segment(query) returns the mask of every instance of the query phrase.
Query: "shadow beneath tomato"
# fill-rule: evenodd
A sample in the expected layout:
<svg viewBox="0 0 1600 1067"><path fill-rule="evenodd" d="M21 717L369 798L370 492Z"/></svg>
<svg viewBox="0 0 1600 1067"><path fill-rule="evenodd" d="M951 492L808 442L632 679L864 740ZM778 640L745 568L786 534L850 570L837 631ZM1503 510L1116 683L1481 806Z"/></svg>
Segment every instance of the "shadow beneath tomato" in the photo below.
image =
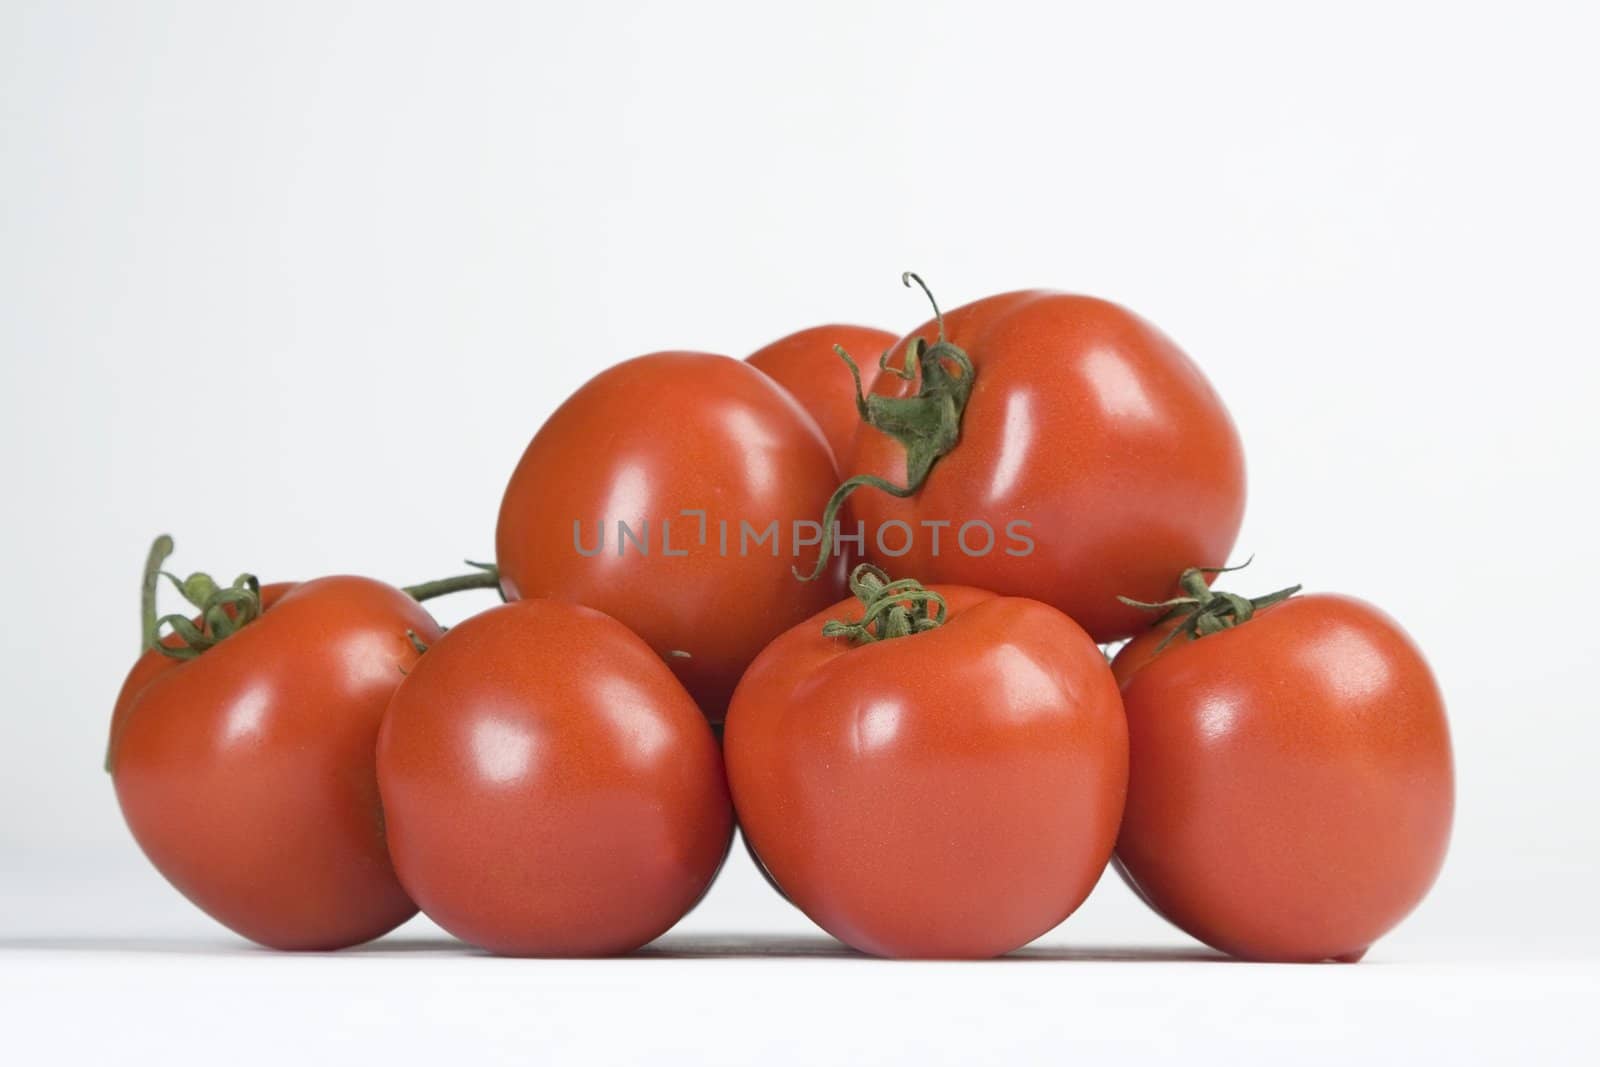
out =
<svg viewBox="0 0 1600 1067"><path fill-rule="evenodd" d="M173 937L150 937L29 936L25 937L0 937L0 952L61 953L162 954L205 956L251 955L271 952L251 943L220 936L216 939Z"/></svg>
<svg viewBox="0 0 1600 1067"><path fill-rule="evenodd" d="M444 955L491 956L488 952L443 934L423 937L387 936L378 940L331 953L313 953L313 955L328 955L347 956L352 955L375 956L402 955Z"/></svg>
<svg viewBox="0 0 1600 1067"><path fill-rule="evenodd" d="M348 948L326 951L279 951L222 935L215 938L193 937L0 936L0 953L224 956L276 958L330 958L373 957L396 958L480 957L516 963L517 957L497 957L470 944L443 935L423 936L390 936ZM824 935L805 936L667 935L623 959L710 959L788 957L834 957L871 959Z"/></svg>
<svg viewBox="0 0 1600 1067"><path fill-rule="evenodd" d="M752 935L669 934L636 953L630 958L695 959L762 958L839 958L882 963L878 958L857 951L825 935L762 936ZM965 961L931 961L958 963L1056 962L1133 962L1234 963L1239 961L1203 946L1159 947L1122 947L1033 945L993 960Z"/></svg>
<svg viewBox="0 0 1600 1067"><path fill-rule="evenodd" d="M0 953L222 956L273 958L436 958L444 956L502 959L509 965L527 961L497 957L473 946L445 936L389 937L342 950L322 952L280 952L240 940L173 937L72 937L27 936L0 938ZM889 962L859 952L825 935L668 934L623 959L631 960L808 959L851 959L871 963ZM1205 947L1123 947L1046 945L1026 947L992 961L933 961L997 964L1012 962L1128 962L1231 963L1240 962Z"/></svg>
<svg viewBox="0 0 1600 1067"><path fill-rule="evenodd" d="M636 952L629 958L648 959L807 958L871 958L826 935L667 934Z"/></svg>
<svg viewBox="0 0 1600 1067"><path fill-rule="evenodd" d="M1052 962L1071 961L1094 962L1126 962L1237 963L1241 961L1204 946L1178 947L1028 946L1002 957L1004 961L1037 961Z"/></svg>
<svg viewBox="0 0 1600 1067"><path fill-rule="evenodd" d="M481 954L473 947L447 937L386 939L338 950L316 951L281 951L221 935L214 939L201 937L140 937L46 936L0 937L0 953L101 953L121 955L163 955L301 958L454 953L464 955Z"/></svg>

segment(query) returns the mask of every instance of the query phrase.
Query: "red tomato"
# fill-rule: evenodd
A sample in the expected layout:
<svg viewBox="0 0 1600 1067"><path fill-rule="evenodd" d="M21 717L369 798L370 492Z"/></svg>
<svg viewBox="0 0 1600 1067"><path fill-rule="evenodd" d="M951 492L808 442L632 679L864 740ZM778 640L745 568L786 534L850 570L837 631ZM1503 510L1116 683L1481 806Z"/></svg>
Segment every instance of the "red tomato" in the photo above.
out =
<svg viewBox="0 0 1600 1067"><path fill-rule="evenodd" d="M829 325L798 331L768 345L747 357L747 361L781 384L818 423L835 457L843 456L861 423L851 379L834 349L835 344L847 350L859 363L863 388L870 388L879 371L878 358L898 341L896 334L863 326Z"/></svg>
<svg viewBox="0 0 1600 1067"><path fill-rule="evenodd" d="M1118 655L1130 735L1130 791L1117 851L1118 862L1135 888L1162 915L1200 940L1242 958L1269 961L1355 960L1414 908L1432 884L1444 859L1453 813L1453 769L1448 729L1440 691L1420 652L1394 621L1363 601L1313 594L1262 608L1246 621L1197 639L1183 634L1154 654L1155 635L1136 640Z"/></svg>
<svg viewBox="0 0 1600 1067"><path fill-rule="evenodd" d="M746 839L783 893L828 932L862 951L889 957L987 958L1021 947L1067 918L1091 891L1111 854L1122 810L1127 774L1127 735L1116 687L1100 650L1071 619L1042 603L958 587L930 587L948 603L948 616L938 627L861 644L823 633L829 619L862 619L864 609L853 601L837 605L781 635L752 665L735 694L723 737L735 804Z"/></svg>
<svg viewBox="0 0 1600 1067"><path fill-rule="evenodd" d="M415 600L393 587L362 577L328 577L292 586L269 586L261 592L265 613L194 659L178 661L149 650L136 662L117 701L109 763L119 803L133 835L150 860L178 890L215 919L247 938L276 949L329 950L364 942L392 929L415 913L388 860L376 779L374 745L387 700L418 656L407 631L426 641L438 637L437 624Z"/></svg>
<svg viewBox="0 0 1600 1067"><path fill-rule="evenodd" d="M790 569L810 548L796 546L794 523L815 523L836 479L832 458L816 425L784 390L754 367L728 357L680 352L641 356L599 374L564 403L536 434L513 474L502 502L497 533L497 554L507 599L549 597L593 606L626 624L668 661L711 722L721 722L730 695L745 667L772 637L840 596L846 561L833 560L822 581L806 586L796 582Z"/></svg>
<svg viewBox="0 0 1600 1067"><path fill-rule="evenodd" d="M1138 610L1118 602L1117 595L1160 601L1173 590L1172 576L1194 561L1221 563L1232 549L1246 501L1244 463L1238 435L1219 398L1193 362L1156 328L1122 307L1094 298L1037 290L1001 294L969 304L943 316L946 339L965 352L975 370L956 442L907 500L864 486L849 501L869 533L866 557L928 580L979 586L1003 594L1036 597L1068 613L1100 643L1131 636L1149 623ZM891 436L863 428L840 461L842 474L874 476L903 487L908 481L907 449ZM872 389L882 398L912 397L927 374L910 379L881 373ZM911 339L927 344L937 336L937 322L929 322L897 346L890 363L901 366Z"/></svg>
<svg viewBox="0 0 1600 1067"><path fill-rule="evenodd" d="M733 822L720 751L698 709L661 659L625 626L593 610L555 600L526 600L494 608L453 628L424 655L391 701L378 744L378 767L392 854L404 884L429 917L462 939L502 955L590 956L626 953L654 939L678 921L704 894L729 849Z"/></svg>

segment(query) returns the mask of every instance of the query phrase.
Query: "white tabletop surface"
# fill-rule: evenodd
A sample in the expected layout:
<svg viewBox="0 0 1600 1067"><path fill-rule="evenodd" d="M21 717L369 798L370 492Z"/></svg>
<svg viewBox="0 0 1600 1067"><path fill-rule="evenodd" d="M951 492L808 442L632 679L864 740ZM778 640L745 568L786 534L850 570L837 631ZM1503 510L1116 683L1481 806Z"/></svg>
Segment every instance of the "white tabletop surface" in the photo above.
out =
<svg viewBox="0 0 1600 1067"><path fill-rule="evenodd" d="M13 881L5 887L0 948L0 1047L22 1054L9 1062L229 1063L933 1063L1086 1061L1232 1063L1292 1057L1295 1062L1596 1062L1593 1010L1600 1001L1600 963L1593 941L1529 942L1431 938L1425 910L1357 965L1272 966L1231 962L1148 916L1115 878L1107 878L1080 912L1044 939L1006 959L983 963L908 963L873 960L841 947L768 892L737 851L711 895L677 929L631 959L574 961L507 960L484 956L419 919L377 943L332 955L286 955L251 947L200 917L154 876L130 869L113 880Z"/></svg>

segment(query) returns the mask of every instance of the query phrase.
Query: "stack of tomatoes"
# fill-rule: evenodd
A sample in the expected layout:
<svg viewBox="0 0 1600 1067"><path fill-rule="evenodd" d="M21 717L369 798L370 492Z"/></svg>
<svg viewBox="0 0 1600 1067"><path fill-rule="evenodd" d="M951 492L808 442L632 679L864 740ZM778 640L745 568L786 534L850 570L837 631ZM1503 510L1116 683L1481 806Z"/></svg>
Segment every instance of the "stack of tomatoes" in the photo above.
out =
<svg viewBox="0 0 1600 1067"><path fill-rule="evenodd" d="M743 361L695 352L656 352L607 369L567 399L530 441L500 504L495 565L406 589L355 576L278 584L168 574L171 539L157 539L144 574L144 649L115 704L108 761L125 818L148 858L188 898L241 935L280 949L337 949L382 935L421 909L451 933L496 953L547 956L624 954L664 933L702 897L726 858L736 822L771 885L828 932L864 952L896 957L989 957L1017 949L1063 921L1085 900L1109 861L1156 912L1213 947L1253 960L1355 960L1420 901L1442 865L1454 806L1451 752L1441 695L1422 655L1394 621L1359 599L1283 590L1253 599L1212 589L1238 535L1245 499L1244 456L1231 418L1197 366L1151 324L1113 303L1044 290L990 296L933 318L904 337L845 325L796 332ZM420 602L474 586L498 588L506 602L443 632ZM194 608L161 618L154 605L166 579Z"/></svg>

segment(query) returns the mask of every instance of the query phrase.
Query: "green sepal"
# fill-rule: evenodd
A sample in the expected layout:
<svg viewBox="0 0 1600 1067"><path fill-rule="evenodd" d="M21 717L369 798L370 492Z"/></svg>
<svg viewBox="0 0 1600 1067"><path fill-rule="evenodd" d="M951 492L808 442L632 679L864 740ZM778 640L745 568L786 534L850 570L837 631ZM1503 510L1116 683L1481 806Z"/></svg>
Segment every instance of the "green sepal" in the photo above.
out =
<svg viewBox="0 0 1600 1067"><path fill-rule="evenodd" d="M863 617L858 621L828 620L821 631L825 637L846 637L859 645L908 636L934 629L944 623L948 610L944 597L912 578L891 580L886 572L871 564L863 563L856 566L850 575L849 584L851 591L864 606Z"/></svg>
<svg viewBox="0 0 1600 1067"><path fill-rule="evenodd" d="M1158 626L1175 618L1180 619L1157 646L1154 652L1160 652L1181 635L1191 640L1213 635L1247 622L1260 610L1288 599L1303 588L1298 584L1260 597L1248 599L1238 594L1210 589L1204 576L1240 570L1252 561L1247 559L1245 563L1232 567L1205 568L1191 567L1183 572L1178 583L1187 595L1160 602L1144 602L1121 596L1117 598L1120 602L1143 610L1162 613L1151 625Z"/></svg>
<svg viewBox="0 0 1600 1067"><path fill-rule="evenodd" d="M975 382L976 370L967 352L947 339L943 316L930 290L918 275L908 272L902 275L903 285L921 287L933 307L938 337L931 345L918 335L908 340L903 367L897 368L891 362L892 349L880 355L879 367L907 382L921 374L917 393L903 398L864 392L858 365L841 345L833 349L849 369L854 383L856 408L863 422L898 441L906 452L906 482L901 486L875 475L856 475L845 480L828 499L822 522L822 540L817 563L808 575L794 567L795 575L806 582L817 579L826 568L833 544L833 529L842 504L857 488L872 487L904 499L919 491L935 464L959 443L962 419Z"/></svg>

